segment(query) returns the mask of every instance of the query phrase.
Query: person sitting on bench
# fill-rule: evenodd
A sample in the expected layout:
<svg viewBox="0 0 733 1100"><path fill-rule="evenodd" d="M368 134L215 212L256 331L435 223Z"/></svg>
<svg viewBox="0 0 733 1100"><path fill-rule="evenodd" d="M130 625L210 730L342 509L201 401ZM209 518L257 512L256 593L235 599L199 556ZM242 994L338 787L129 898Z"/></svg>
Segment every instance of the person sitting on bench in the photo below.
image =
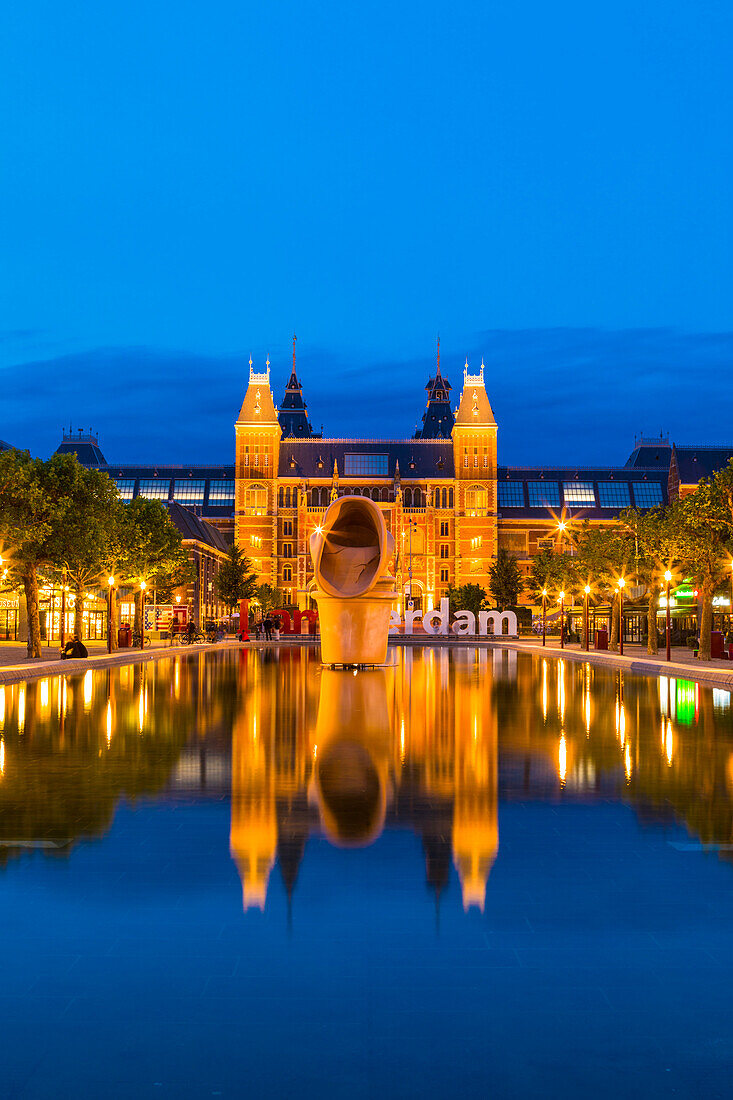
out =
<svg viewBox="0 0 733 1100"><path fill-rule="evenodd" d="M88 658L88 650L76 634L73 641L67 642L60 655L61 659Z"/></svg>

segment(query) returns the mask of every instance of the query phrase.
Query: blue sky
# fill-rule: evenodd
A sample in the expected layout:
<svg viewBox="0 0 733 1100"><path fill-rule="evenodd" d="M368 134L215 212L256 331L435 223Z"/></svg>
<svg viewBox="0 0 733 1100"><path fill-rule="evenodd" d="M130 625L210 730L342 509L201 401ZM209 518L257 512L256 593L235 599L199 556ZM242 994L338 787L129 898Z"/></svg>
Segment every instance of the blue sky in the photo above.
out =
<svg viewBox="0 0 733 1100"><path fill-rule="evenodd" d="M0 437L48 454L64 422L95 425L110 459L222 460L232 454L232 423L245 385L247 356L272 359L277 400L287 377L291 334L299 336L299 363L314 421L332 434L401 435L415 429L439 331L447 373L457 387L464 357L485 357L504 461L619 461L631 447L633 431L668 429L676 439L731 437L715 410L731 406L733 145L730 140L733 7L723 2L511 3L282 3L101 3L28 0L7 9L0 45L2 160L0 187Z"/></svg>

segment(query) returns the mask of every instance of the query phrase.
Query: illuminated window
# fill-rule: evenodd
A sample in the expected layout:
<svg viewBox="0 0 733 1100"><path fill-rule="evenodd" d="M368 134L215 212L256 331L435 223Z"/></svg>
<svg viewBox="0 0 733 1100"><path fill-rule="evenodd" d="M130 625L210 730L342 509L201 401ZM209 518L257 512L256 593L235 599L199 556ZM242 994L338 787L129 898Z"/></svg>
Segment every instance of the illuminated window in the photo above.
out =
<svg viewBox="0 0 733 1100"><path fill-rule="evenodd" d="M652 482L634 482L633 485L634 496L636 504L639 508L655 507L661 505L663 501L662 487L660 483L654 481Z"/></svg>
<svg viewBox="0 0 733 1100"><path fill-rule="evenodd" d="M257 535L252 535L250 540L252 547L257 548L262 548L262 537Z"/></svg>
<svg viewBox="0 0 733 1100"><path fill-rule="evenodd" d="M203 505L204 499L205 481L196 479L175 480L173 498L177 503L186 504Z"/></svg>
<svg viewBox="0 0 733 1100"><path fill-rule="evenodd" d="M528 481L527 484L530 507L560 507L560 497L559 486L557 482L548 482L540 480L536 481Z"/></svg>
<svg viewBox="0 0 733 1100"><path fill-rule="evenodd" d="M617 482L598 482L598 495L600 507L605 508L616 508L629 507L631 503L630 498L629 486L627 482Z"/></svg>
<svg viewBox="0 0 733 1100"><path fill-rule="evenodd" d="M469 488L466 492L466 510L470 512L485 511L488 506L488 494L486 489L479 486Z"/></svg>
<svg viewBox="0 0 733 1100"><path fill-rule="evenodd" d="M234 492L234 480L211 480L209 484L209 495L208 499L209 505L220 507L227 506L234 506L235 499Z"/></svg>
<svg viewBox="0 0 733 1100"><path fill-rule="evenodd" d="M595 505L595 495L592 482L571 481L573 482L563 482L565 504L586 504Z"/></svg>
<svg viewBox="0 0 733 1100"><path fill-rule="evenodd" d="M510 507L524 507L524 499L523 482L519 481L500 481L497 483L498 495L498 501L499 507L505 508Z"/></svg>
<svg viewBox="0 0 733 1100"><path fill-rule="evenodd" d="M360 477L365 476L385 477L389 475L389 454L346 453L344 457L344 477Z"/></svg>
<svg viewBox="0 0 733 1100"><path fill-rule="evenodd" d="M479 535L472 538L471 541L471 545L472 551L481 548L482 544L482 536Z"/></svg>
<svg viewBox="0 0 733 1100"><path fill-rule="evenodd" d="M285 565L283 569L283 578L284 582L292 582L292 567L289 565Z"/></svg>
<svg viewBox="0 0 733 1100"><path fill-rule="evenodd" d="M478 448L474 448L473 459L474 459L473 464L475 468L477 468L479 464Z"/></svg>
<svg viewBox="0 0 733 1100"><path fill-rule="evenodd" d="M260 485L255 484L248 488L245 493L245 510L254 515L265 515L267 508L267 491L265 487Z"/></svg>
<svg viewBox="0 0 733 1100"><path fill-rule="evenodd" d="M447 521L442 521L440 524L440 537L448 537L449 533L449 525Z"/></svg>
<svg viewBox="0 0 733 1100"><path fill-rule="evenodd" d="M123 479L117 478L115 481L119 495L123 501L129 501L133 499L135 483L135 479Z"/></svg>
<svg viewBox="0 0 733 1100"><path fill-rule="evenodd" d="M467 448L464 448L463 463L464 468L467 468L469 464L468 452Z"/></svg>
<svg viewBox="0 0 733 1100"><path fill-rule="evenodd" d="M169 500L170 483L169 479L140 479L139 496L150 499Z"/></svg>

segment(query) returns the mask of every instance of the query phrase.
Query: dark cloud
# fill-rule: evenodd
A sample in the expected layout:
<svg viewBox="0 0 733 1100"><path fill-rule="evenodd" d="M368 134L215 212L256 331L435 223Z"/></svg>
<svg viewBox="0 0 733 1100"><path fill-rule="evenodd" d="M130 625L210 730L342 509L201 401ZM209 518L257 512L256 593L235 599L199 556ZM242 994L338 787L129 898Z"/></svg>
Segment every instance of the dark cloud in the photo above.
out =
<svg viewBox="0 0 733 1100"><path fill-rule="evenodd" d="M668 432L674 441L725 441L733 438L727 423L732 393L733 333L683 333L666 330L548 329L480 332L461 350L444 345L441 363L458 402L466 353L473 371L484 356L486 385L499 426L499 460L516 464L625 462L636 435ZM103 450L111 461L232 461L233 425L247 384L248 366L244 358L207 356L131 347L109 348L24 362L0 371L3 396L0 436L43 455L53 452L64 424L98 429ZM314 347L299 356L298 367L313 424L329 435L359 437L405 437L412 433L424 410L424 385L435 364L431 357L371 360ZM272 382L276 402L280 401L291 364L285 361L272 364Z"/></svg>

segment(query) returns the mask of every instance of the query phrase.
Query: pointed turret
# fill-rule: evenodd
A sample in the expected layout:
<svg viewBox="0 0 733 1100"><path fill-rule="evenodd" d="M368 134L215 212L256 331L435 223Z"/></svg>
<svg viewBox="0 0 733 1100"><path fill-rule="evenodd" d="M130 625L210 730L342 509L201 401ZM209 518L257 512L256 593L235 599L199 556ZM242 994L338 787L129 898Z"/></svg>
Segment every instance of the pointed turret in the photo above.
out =
<svg viewBox="0 0 733 1100"><path fill-rule="evenodd" d="M467 359L464 368L464 384L459 407L455 419L456 425L473 427L496 426L496 422L494 416L484 384L484 363L482 358L480 371L476 374L470 372Z"/></svg>
<svg viewBox="0 0 733 1100"><path fill-rule="evenodd" d="M454 424L454 418L450 403L450 394L451 386L448 380L442 376L440 365L440 343L438 339L437 363L435 376L430 378L425 388L428 398L426 411L423 415L422 426L415 433L415 439L449 438Z"/></svg>
<svg viewBox="0 0 733 1100"><path fill-rule="evenodd" d="M315 436L308 417L306 404L303 398L302 387L296 373L295 336L293 336L293 364L291 374L286 388L285 395L278 414L278 418L282 431L283 438L290 436L297 438L307 438Z"/></svg>
<svg viewBox="0 0 733 1100"><path fill-rule="evenodd" d="M270 385L270 362L268 357L265 371L261 373L256 372L253 367L253 362L250 355L249 364L249 384L236 423L242 425L259 427L273 425L278 423L277 413Z"/></svg>

